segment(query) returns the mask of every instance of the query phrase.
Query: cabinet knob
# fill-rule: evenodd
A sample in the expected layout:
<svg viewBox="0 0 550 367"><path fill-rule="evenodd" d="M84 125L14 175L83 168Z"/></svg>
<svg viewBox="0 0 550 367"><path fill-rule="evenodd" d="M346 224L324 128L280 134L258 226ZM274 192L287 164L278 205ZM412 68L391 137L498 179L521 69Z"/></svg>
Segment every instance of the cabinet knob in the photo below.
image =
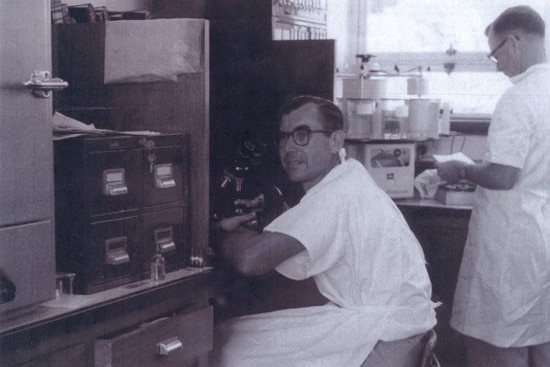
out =
<svg viewBox="0 0 550 367"><path fill-rule="evenodd" d="M168 339L167 339L158 343L157 346L157 351L158 355L163 356L168 356L173 352L184 347L183 346L182 342L177 338L179 337L173 337Z"/></svg>

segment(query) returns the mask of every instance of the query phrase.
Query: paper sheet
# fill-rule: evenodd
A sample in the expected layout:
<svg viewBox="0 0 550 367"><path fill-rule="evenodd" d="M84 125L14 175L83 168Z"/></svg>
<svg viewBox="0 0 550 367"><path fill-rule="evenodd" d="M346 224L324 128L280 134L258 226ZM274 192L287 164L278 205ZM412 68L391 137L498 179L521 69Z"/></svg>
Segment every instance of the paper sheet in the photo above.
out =
<svg viewBox="0 0 550 367"><path fill-rule="evenodd" d="M442 181L437 173L437 169L427 169L418 175L414 180L414 186L418 191L421 198L433 198L436 192L438 187Z"/></svg>
<svg viewBox="0 0 550 367"><path fill-rule="evenodd" d="M160 81L177 81L177 75L184 73L194 73L202 71L201 60L204 19L155 19L154 20L136 21L131 20L111 22L106 23L105 58L105 67L104 80L105 84L114 83L138 83Z"/></svg>
<svg viewBox="0 0 550 367"><path fill-rule="evenodd" d="M53 126L54 140L61 140L89 134L100 135L114 134L123 135L146 136L150 136L159 135L159 132L151 131L118 131L103 129L98 129L92 124L86 124L56 111L53 116Z"/></svg>
<svg viewBox="0 0 550 367"><path fill-rule="evenodd" d="M437 163L452 161L455 160L470 164L474 164L475 162L470 158L463 153L461 152L460 152L448 155L440 155L434 154L433 156Z"/></svg>

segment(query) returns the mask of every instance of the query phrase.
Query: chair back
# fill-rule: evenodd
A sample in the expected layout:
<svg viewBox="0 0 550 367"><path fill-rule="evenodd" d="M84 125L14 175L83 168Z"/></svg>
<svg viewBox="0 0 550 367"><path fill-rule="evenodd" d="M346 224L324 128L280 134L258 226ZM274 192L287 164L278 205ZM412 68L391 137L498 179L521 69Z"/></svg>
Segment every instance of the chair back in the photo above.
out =
<svg viewBox="0 0 550 367"><path fill-rule="evenodd" d="M420 367L442 367L436 356L434 351L435 345L437 341L437 336L436 331L432 329L426 334L425 339L426 337L426 342L422 356Z"/></svg>

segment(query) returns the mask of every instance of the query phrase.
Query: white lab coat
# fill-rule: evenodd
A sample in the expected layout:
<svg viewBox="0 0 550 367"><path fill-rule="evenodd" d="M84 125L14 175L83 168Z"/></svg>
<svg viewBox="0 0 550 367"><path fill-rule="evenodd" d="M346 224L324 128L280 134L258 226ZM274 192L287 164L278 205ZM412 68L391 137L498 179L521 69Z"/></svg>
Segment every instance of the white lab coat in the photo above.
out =
<svg viewBox="0 0 550 367"><path fill-rule="evenodd" d="M503 96L497 105L489 130L486 161L521 168L519 180L511 190L491 190L478 187L476 195L456 291L451 325L460 332L500 347L518 347L538 344L550 341L550 110L550 64L540 64L511 79L514 84Z"/></svg>
<svg viewBox="0 0 550 367"><path fill-rule="evenodd" d="M335 168L320 182L308 191L299 204L281 215L267 227L266 231L285 233L299 240L307 250L289 259L276 268L280 273L292 279L314 278L320 292L332 302L324 306L291 309L238 318L224 325L225 341L221 366L254 367L258 366L305 367L360 366L371 351L378 340L390 341L402 339L428 331L435 323L435 314L431 300L431 285L427 273L422 250L393 201L378 187L359 162L350 159Z"/></svg>

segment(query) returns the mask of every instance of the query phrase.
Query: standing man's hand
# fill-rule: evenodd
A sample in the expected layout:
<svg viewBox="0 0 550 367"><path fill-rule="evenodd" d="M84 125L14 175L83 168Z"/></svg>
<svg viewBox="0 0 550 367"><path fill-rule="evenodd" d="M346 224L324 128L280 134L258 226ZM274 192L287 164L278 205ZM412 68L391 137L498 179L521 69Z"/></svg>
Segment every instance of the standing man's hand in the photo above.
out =
<svg viewBox="0 0 550 367"><path fill-rule="evenodd" d="M465 172L465 168L467 164L463 162L454 160L455 161L442 162L437 164L437 172L442 180L452 184L457 182L466 178Z"/></svg>

